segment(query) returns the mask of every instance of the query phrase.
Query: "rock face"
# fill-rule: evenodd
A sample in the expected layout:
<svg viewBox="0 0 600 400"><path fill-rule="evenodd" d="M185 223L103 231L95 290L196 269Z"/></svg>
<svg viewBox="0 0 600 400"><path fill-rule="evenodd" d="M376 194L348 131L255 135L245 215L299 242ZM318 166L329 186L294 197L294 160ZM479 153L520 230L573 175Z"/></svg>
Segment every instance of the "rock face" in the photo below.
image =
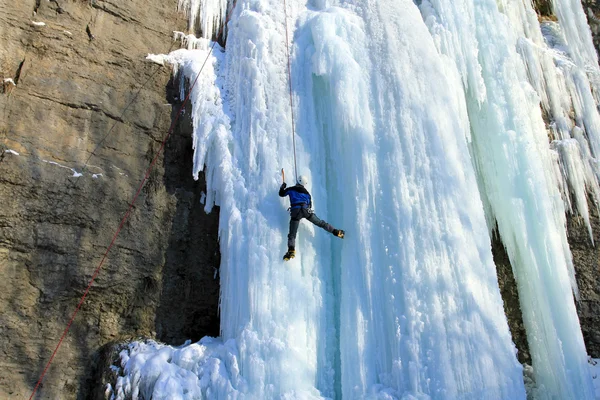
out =
<svg viewBox="0 0 600 400"><path fill-rule="evenodd" d="M179 46L172 41L172 29L186 30L187 20L177 9L177 0L139 0L117 1L87 0L26 0L0 2L0 70L4 84L0 92L0 201L0 398L28 398L115 232L148 167L169 128L178 102L171 97L170 69L145 61L147 53L165 53ZM208 335L218 335L218 209L206 216L199 201L205 184L192 180L190 120L182 120L166 145L104 265L47 374L37 399L66 399L87 398L99 352L103 345L139 336L152 337L174 344Z"/></svg>
<svg viewBox="0 0 600 400"><path fill-rule="evenodd" d="M597 52L600 52L600 3L595 0L581 0L592 32L594 42Z"/></svg>
<svg viewBox="0 0 600 400"><path fill-rule="evenodd" d="M591 220L595 246L591 241L587 229L578 217L568 219L569 242L576 271L576 278L580 294L580 299L576 304L588 355L594 358L600 358L600 241L600 220L596 209L592 208L592 216Z"/></svg>
<svg viewBox="0 0 600 400"><path fill-rule="evenodd" d="M504 311L507 317L513 341L518 350L517 356L521 363L530 365L532 364L530 352L522 315L518 290L509 257L500 238L496 235L492 241L492 251L502 297L504 306Z"/></svg>

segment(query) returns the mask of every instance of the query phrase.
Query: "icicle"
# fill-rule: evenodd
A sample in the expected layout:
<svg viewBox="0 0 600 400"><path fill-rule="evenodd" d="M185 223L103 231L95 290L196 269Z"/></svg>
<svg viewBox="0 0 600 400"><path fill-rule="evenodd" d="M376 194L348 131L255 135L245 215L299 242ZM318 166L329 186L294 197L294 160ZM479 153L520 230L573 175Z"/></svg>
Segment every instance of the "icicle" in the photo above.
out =
<svg viewBox="0 0 600 400"><path fill-rule="evenodd" d="M210 39L216 34L225 20L228 8L228 0L178 0L178 9L185 11L189 18L188 29L194 33L198 28L202 32L202 37Z"/></svg>

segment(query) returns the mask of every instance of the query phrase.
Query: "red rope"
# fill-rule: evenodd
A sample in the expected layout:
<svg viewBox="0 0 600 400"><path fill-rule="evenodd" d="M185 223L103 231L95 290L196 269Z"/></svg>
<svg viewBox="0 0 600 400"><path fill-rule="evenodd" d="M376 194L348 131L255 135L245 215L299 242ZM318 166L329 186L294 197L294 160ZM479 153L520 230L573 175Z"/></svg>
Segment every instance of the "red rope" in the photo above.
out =
<svg viewBox="0 0 600 400"><path fill-rule="evenodd" d="M184 108L189 100L192 90L195 86L200 75L214 48L216 41L213 41L211 48L190 88L188 93L168 131L162 142L160 147L157 153L147 169L146 173L137 190L109 245L106 250L91 279L86 289L70 319L59 341L34 388L29 400L32 400L35 394L42 382L57 352L68 333L73 322L90 290L104 263L110 250L114 244L119 234L128 218L135 203L156 162L163 150L167 141L175 127ZM222 25L217 35L217 39L221 34L225 25ZM231 9L235 8L236 2L235 0ZM230 19L227 17L226 22Z"/></svg>
<svg viewBox="0 0 600 400"><path fill-rule="evenodd" d="M287 20L287 7L286 0L284 0L285 29L286 37L286 49L287 57L288 73L289 89L290 105L291 121L292 125L293 149L294 162L295 174L296 182L298 179L297 165L296 156L295 130L294 117L294 111L293 102L292 87L291 68L290 59L288 31Z"/></svg>

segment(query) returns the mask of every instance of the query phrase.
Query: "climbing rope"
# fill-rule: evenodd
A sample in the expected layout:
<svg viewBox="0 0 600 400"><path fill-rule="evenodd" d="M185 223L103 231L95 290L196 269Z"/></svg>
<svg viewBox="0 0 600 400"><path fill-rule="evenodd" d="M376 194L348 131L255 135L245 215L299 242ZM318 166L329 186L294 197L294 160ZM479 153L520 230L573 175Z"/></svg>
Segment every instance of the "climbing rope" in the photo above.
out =
<svg viewBox="0 0 600 400"><path fill-rule="evenodd" d="M163 150L166 144L167 139L169 138L178 122L179 118L188 102L193 89L194 88L203 69L211 55L218 40L214 40L202 65L174 119L167 133L163 139L160 147L150 164L135 194L129 204L129 206L101 260L95 270L82 297L76 307L61 337L34 388L28 400L32 400L42 382L62 343L66 337L74 320L85 300L107 257L109 252L113 246L125 223L128 219L135 203L152 170ZM229 18L226 18L226 22L221 27L215 38L220 37ZM232 10L234 9L237 1L233 1ZM127 105L126 110L132 104L133 100ZM138 97L135 95L134 100Z"/></svg>
<svg viewBox="0 0 600 400"><path fill-rule="evenodd" d="M296 150L295 135L294 110L293 103L292 87L291 66L290 61L289 42L287 20L287 7L286 0L284 0L284 11L285 21L284 21L286 37L287 70L288 74L289 89L290 105L290 109L292 128L293 149L294 165L295 176L296 182L298 179Z"/></svg>

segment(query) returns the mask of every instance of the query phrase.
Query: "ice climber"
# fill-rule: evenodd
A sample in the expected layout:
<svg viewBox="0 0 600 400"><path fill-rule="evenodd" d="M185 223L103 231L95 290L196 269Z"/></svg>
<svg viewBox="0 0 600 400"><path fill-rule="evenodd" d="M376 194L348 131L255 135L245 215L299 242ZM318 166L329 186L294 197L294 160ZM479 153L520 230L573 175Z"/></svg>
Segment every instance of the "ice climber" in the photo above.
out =
<svg viewBox="0 0 600 400"><path fill-rule="evenodd" d="M344 238L345 231L334 229L330 224L318 218L314 213L312 209L312 201L311 196L305 187L308 183L307 177L301 174L296 185L288 188L285 182L282 183L279 192L280 197L289 196L291 205L289 210L291 215L288 239L288 250L283 259L287 261L295 257L295 241L299 225L301 219L305 218L309 221L333 234L335 237Z"/></svg>

